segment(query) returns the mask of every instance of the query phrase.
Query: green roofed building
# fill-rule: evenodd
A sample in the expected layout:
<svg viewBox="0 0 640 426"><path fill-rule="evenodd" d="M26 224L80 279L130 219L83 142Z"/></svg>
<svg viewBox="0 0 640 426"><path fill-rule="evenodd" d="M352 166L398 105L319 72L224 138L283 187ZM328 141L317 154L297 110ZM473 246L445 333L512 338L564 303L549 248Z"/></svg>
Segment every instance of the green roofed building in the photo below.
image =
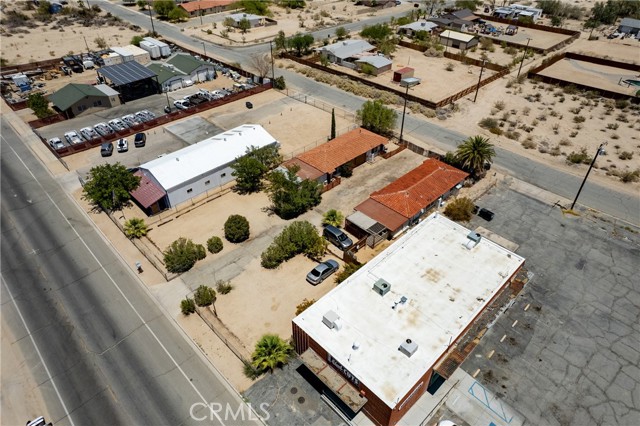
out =
<svg viewBox="0 0 640 426"><path fill-rule="evenodd" d="M121 104L119 93L112 88L104 84L96 85L70 83L47 97L53 105L55 110L63 114L68 118L95 112L99 110L113 107Z"/></svg>
<svg viewBox="0 0 640 426"><path fill-rule="evenodd" d="M172 66L176 69L188 75L191 80L195 82L201 82L214 79L216 74L215 68L213 64L196 58L189 54L179 53L168 59L166 63Z"/></svg>
<svg viewBox="0 0 640 426"><path fill-rule="evenodd" d="M180 89L186 86L185 81L190 79L190 76L170 64L165 64L154 62L145 66L156 74L158 82L162 87L163 91L171 91Z"/></svg>

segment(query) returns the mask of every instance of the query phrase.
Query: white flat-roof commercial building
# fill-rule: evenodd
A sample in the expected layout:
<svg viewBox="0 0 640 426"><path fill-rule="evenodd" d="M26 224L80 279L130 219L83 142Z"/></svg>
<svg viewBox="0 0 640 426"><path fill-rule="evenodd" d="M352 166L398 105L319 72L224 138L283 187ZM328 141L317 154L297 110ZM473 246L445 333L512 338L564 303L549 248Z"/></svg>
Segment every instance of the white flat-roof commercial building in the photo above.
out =
<svg viewBox="0 0 640 426"><path fill-rule="evenodd" d="M395 425L438 377L434 370L484 310L508 285L525 262L523 258L452 221L436 213L430 216L293 320L293 336L297 351L307 366L350 410L345 413L354 416L361 409L375 424Z"/></svg>
<svg viewBox="0 0 640 426"><path fill-rule="evenodd" d="M279 146L277 140L266 131L262 126L254 124L245 124L206 139L193 145L184 148L141 165L138 172L146 185L150 185L154 191L146 191L142 187L132 193L135 199L146 208L158 202L164 207L174 206L199 195L211 189L218 187L234 180L231 165L240 157L244 156L251 147L261 148L269 146ZM165 199L161 200L163 192Z"/></svg>

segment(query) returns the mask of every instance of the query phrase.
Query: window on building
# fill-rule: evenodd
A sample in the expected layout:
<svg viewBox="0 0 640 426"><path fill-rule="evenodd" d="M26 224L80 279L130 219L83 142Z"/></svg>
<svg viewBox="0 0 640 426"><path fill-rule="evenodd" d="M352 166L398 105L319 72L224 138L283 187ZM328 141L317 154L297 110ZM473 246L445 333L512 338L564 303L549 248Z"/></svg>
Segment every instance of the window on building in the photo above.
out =
<svg viewBox="0 0 640 426"><path fill-rule="evenodd" d="M208 181L205 181L205 185L209 185L210 184L210 180L206 180Z"/></svg>
<svg viewBox="0 0 640 426"><path fill-rule="evenodd" d="M187 193L191 193L193 191L192 188L188 188L190 189L187 189Z"/></svg>
<svg viewBox="0 0 640 426"><path fill-rule="evenodd" d="M100 99L99 101L98 99L97 104L101 106L102 105L102 101Z"/></svg>
<svg viewBox="0 0 640 426"><path fill-rule="evenodd" d="M226 177L226 173L222 173L221 175L221 179L222 178Z"/></svg>

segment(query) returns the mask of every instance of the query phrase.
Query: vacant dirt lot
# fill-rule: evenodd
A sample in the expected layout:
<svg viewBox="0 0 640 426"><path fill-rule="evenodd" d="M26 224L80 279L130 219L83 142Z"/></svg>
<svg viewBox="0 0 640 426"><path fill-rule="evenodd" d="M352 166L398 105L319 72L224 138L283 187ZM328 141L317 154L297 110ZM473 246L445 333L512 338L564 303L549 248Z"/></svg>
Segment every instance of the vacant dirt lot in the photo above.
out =
<svg viewBox="0 0 640 426"><path fill-rule="evenodd" d="M540 72L541 75L557 78L589 86L629 95L633 95L638 89L637 85L629 87L618 83L622 80L630 78L637 78L637 73L628 70L571 59L565 58Z"/></svg>
<svg viewBox="0 0 640 426"><path fill-rule="evenodd" d="M504 35L496 37L486 34L479 34L480 37L486 37L497 41L498 45L501 40L522 44L524 47L527 43L527 39L531 39L529 46L545 49L549 48L569 38L571 36L534 29L522 27L518 27L518 32L514 35ZM486 20L490 24L499 29L507 29L507 24Z"/></svg>

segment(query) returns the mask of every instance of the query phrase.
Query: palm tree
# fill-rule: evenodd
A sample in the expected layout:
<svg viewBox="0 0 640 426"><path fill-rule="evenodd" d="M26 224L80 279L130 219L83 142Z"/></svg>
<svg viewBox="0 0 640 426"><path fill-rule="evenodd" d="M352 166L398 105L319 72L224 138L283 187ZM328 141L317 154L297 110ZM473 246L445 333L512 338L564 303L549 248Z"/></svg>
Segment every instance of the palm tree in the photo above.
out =
<svg viewBox="0 0 640 426"><path fill-rule="evenodd" d="M480 176L484 169L486 163L492 163L492 160L495 155L495 150L487 137L476 135L465 140L458 148L456 152L456 156L462 167L471 171L474 176Z"/></svg>
<svg viewBox="0 0 640 426"><path fill-rule="evenodd" d="M124 232L127 237L131 239L136 238L140 238L147 234L147 227L143 219L137 218L132 218L125 223L124 228Z"/></svg>
<svg viewBox="0 0 640 426"><path fill-rule="evenodd" d="M256 344L255 349L252 355L252 365L257 369L263 372L268 370L272 373L275 368L287 364L290 357L292 355L293 349L290 344L279 337L279 336L271 334L265 334Z"/></svg>
<svg viewBox="0 0 640 426"><path fill-rule="evenodd" d="M323 215L322 224L325 225L331 225L340 228L342 225L344 218L343 214L341 212L334 209L330 209Z"/></svg>

